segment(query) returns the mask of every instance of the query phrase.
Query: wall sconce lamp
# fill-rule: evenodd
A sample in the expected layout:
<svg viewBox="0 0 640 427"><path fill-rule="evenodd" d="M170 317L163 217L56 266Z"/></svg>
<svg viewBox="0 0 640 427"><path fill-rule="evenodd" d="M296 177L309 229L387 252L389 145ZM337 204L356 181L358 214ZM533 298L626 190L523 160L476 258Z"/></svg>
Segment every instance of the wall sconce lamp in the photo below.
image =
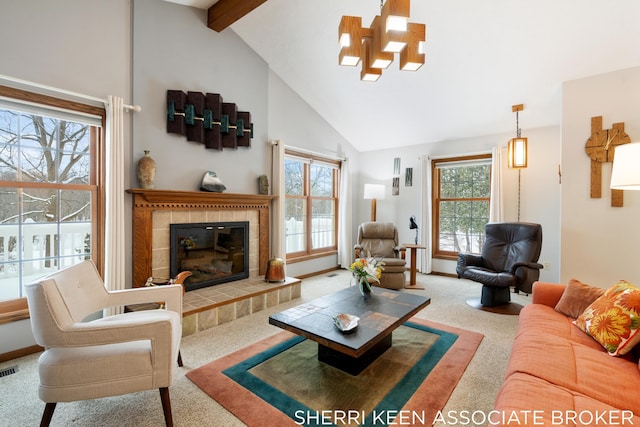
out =
<svg viewBox="0 0 640 427"><path fill-rule="evenodd" d="M381 200L385 198L385 186L381 184L365 184L364 189L364 193L363 198L366 200L371 200L371 221L374 222L376 221L376 201Z"/></svg>
<svg viewBox="0 0 640 427"><path fill-rule="evenodd" d="M621 190L640 190L640 168L638 167L640 160L640 142L633 142L615 147L615 154L613 164L610 188Z"/></svg>
<svg viewBox="0 0 640 427"><path fill-rule="evenodd" d="M361 81L376 81L382 74L382 69L386 69L393 61L395 52L400 54L400 69L406 71L416 71L425 63L424 43L426 39L426 24L414 23L409 23L410 0L381 0L381 15L376 15L369 28L362 28L362 18L351 16L342 16L339 26L339 40L341 47L339 55L339 65L356 66L362 61Z"/></svg>
<svg viewBox="0 0 640 427"><path fill-rule="evenodd" d="M516 138L509 139L508 146L508 168L521 169L527 167L528 157L528 139L525 137L521 137L521 130L519 126L519 118L518 113L524 109L524 105L522 104L512 106L512 112L516 112Z"/></svg>

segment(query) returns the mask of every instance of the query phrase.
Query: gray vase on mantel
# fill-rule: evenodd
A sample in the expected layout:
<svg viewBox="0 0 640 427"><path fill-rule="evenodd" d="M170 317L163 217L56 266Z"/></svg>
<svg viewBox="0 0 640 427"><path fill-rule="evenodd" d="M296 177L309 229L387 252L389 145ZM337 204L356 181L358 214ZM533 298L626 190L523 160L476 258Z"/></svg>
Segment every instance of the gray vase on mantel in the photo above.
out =
<svg viewBox="0 0 640 427"><path fill-rule="evenodd" d="M140 188L145 189L153 189L156 171L156 164L154 160L149 156L150 150L144 150L144 156L140 158L137 164L137 176Z"/></svg>

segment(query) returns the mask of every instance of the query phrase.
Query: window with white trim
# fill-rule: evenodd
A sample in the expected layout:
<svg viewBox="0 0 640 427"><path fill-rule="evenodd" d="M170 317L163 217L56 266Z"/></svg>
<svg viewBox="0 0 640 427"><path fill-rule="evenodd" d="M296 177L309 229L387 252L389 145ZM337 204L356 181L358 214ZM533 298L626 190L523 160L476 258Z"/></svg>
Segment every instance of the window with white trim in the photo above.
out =
<svg viewBox="0 0 640 427"><path fill-rule="evenodd" d="M102 192L100 187L102 130L105 114L105 109L0 86L0 302L24 298L23 285L44 275L92 257L100 265Z"/></svg>

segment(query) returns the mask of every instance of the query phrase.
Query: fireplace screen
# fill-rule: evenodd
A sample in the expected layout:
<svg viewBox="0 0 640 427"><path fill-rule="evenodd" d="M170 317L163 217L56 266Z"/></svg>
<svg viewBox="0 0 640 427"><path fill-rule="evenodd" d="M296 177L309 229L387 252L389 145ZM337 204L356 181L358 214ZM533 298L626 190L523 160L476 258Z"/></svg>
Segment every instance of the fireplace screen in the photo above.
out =
<svg viewBox="0 0 640 427"><path fill-rule="evenodd" d="M189 271L193 274L185 280L184 284L187 291L245 278L249 277L249 222L220 222L216 223L204 223L170 224L171 249L170 258L170 273L172 278L182 271Z"/></svg>

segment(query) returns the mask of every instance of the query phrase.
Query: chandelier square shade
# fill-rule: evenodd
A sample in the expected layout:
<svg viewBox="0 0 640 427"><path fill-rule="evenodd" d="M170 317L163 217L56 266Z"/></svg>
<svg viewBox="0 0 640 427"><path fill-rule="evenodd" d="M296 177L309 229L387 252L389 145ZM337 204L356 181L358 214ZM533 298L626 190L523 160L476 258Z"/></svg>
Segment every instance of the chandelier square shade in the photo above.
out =
<svg viewBox="0 0 640 427"><path fill-rule="evenodd" d="M339 65L356 66L362 63L361 80L374 81L381 76L382 72L373 69L381 70L386 68L393 62L395 53L400 53L400 69L407 71L417 71L425 62L424 44L426 40L426 24L409 23L410 0L387 0L381 7L381 14L374 17L369 28L362 27L362 18L353 16L342 16L339 26L339 41L341 48L339 55Z"/></svg>

